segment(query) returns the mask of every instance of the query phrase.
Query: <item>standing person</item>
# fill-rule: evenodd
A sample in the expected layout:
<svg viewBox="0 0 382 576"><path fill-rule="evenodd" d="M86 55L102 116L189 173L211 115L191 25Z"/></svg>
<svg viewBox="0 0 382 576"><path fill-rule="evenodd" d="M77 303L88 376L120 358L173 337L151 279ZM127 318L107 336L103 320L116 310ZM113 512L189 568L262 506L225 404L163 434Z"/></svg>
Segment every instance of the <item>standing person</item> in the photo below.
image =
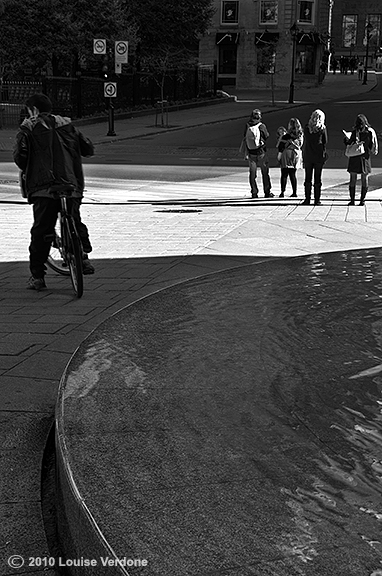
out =
<svg viewBox="0 0 382 576"><path fill-rule="evenodd" d="M94 268L87 255L92 249L87 228L81 221L80 208L84 187L84 178L81 157L94 155L94 145L74 127L69 118L52 115L52 103L45 94L35 94L25 101L29 116L23 121L17 134L13 157L16 164L24 174L25 193L29 203L33 205L34 222L31 231L31 240L29 248L30 257L29 261L31 275L27 287L38 291L46 288L45 280L46 264L55 230L55 226L60 208L60 200L53 198L49 191L50 187L57 184L71 184L76 188L68 202L68 206L74 218L83 248L83 274L94 274Z"/></svg>
<svg viewBox="0 0 382 576"><path fill-rule="evenodd" d="M318 109L312 113L307 125L304 128L303 159L305 171L305 180L304 184L305 190L305 198L304 205L309 205L311 200L312 180L314 173L314 181L313 185L314 191L314 205L321 205L321 192L322 182L321 177L324 164L327 158L326 149L328 138L325 123L325 113Z"/></svg>
<svg viewBox="0 0 382 576"><path fill-rule="evenodd" d="M269 133L265 125L262 121L262 115L259 109L253 110L244 130L244 139L246 147L246 154L249 166L249 179L252 198L258 198L259 191L256 180L257 176L257 167L261 170L264 195L265 198L270 198L275 196L271 193L271 183L269 173L269 162L266 149L266 141L269 137Z"/></svg>
<svg viewBox="0 0 382 576"><path fill-rule="evenodd" d="M281 193L279 197L284 197L288 178L289 176L292 188L292 193L291 197L297 197L297 182L296 173L298 168L301 167L303 138L303 130L300 121L296 118L291 118L288 124L287 132L280 138L278 145L278 153L282 155L280 156L281 180Z"/></svg>
<svg viewBox="0 0 382 576"><path fill-rule="evenodd" d="M362 80L363 78L364 69L364 65L362 61L359 61L357 67L358 76L358 80Z"/></svg>
<svg viewBox="0 0 382 576"><path fill-rule="evenodd" d="M350 138L345 137L344 144L351 144L361 142L363 143L364 153L358 156L349 157L347 170L350 174L349 190L350 196L350 200L349 205L355 205L355 193L356 189L357 175L361 174L361 189L360 206L364 205L365 198L368 190L368 177L371 172L371 161L370 154L378 154L378 143L376 134L373 128L371 128L365 115L359 114L356 119Z"/></svg>

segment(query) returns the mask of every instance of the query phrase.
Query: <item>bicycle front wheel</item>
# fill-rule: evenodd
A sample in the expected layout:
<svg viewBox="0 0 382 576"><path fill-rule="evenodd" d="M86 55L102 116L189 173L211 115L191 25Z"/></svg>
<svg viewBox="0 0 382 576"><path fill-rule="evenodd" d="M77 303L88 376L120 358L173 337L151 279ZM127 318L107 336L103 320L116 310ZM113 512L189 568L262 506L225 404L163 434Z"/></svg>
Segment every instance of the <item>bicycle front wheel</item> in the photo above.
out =
<svg viewBox="0 0 382 576"><path fill-rule="evenodd" d="M82 257L82 252L81 243L73 221L71 217L66 217L62 219L62 233L65 243L66 248L65 253L74 291L79 299L82 296L83 292L83 280Z"/></svg>

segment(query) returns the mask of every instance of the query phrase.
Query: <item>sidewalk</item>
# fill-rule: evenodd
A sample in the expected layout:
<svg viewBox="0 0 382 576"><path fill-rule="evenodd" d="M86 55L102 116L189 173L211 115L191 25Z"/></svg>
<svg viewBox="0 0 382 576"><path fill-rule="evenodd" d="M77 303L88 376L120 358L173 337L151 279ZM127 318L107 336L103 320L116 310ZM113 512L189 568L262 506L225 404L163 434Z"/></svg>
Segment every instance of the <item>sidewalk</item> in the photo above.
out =
<svg viewBox="0 0 382 576"><path fill-rule="evenodd" d="M2 288L0 319L0 419L0 512L3 520L0 547L0 576L19 574L54 575L54 570L31 564L27 558L49 556L42 514L41 476L42 458L49 431L53 423L58 385L66 365L78 346L93 329L115 312L132 302L165 287L211 272L238 266L271 256L289 256L381 246L382 216L372 202L366 211L349 211L345 204L317 207L313 214L309 207L261 203L237 202L210 203L206 200L178 210L165 204L107 205L88 204L84 206L84 219L88 222L94 244L95 276L86 277L84 297L79 301L74 299L69 280L49 273L47 281L49 290L39 293L27 292L24 285L28 275L27 248L29 241L30 207L24 204L2 204L0 215L0 284ZM176 130L191 126L247 116L254 105L268 111L273 110L269 93L237 93L239 101L170 113L169 120ZM349 95L350 84L352 97L370 90L375 76L370 73L367 87L347 76L329 74L323 86L304 90L296 88L296 104L288 105L285 92L277 92L276 108L298 106L303 102L317 103ZM116 137L106 137L107 122L86 126L85 133L96 143L163 132L164 128L154 127L154 116L115 121ZM0 130L0 150L12 150L15 131ZM26 560L21 570L10 567L8 557L19 554Z"/></svg>
<svg viewBox="0 0 382 576"><path fill-rule="evenodd" d="M169 128L159 126L155 126L155 112L147 115L128 119L120 119L115 117L115 127L116 136L107 136L108 128L108 120L93 124L87 124L80 129L96 144L134 138L167 131L180 130L185 128L239 118L247 118L253 107L261 107L264 112L297 107L309 102L316 104L345 96L353 97L370 91L375 87L377 80L377 74L370 72L368 78L368 84L364 85L358 80L356 75L327 74L323 84L316 87L296 87L295 92L294 104L288 104L288 89L275 89L275 106L272 105L271 96L271 90L258 90L232 91L232 95L236 96L237 100L206 106L176 111L169 113ZM16 129L1 129L0 134L0 150L12 150Z"/></svg>

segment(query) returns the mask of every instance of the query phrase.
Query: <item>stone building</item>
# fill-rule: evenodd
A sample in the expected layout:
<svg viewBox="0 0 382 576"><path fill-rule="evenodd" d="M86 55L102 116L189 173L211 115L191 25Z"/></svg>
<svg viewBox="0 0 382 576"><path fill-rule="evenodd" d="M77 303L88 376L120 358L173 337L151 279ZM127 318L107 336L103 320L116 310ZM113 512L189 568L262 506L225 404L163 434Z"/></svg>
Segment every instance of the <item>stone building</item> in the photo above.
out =
<svg viewBox="0 0 382 576"><path fill-rule="evenodd" d="M216 65L217 77L219 87L235 86L239 89L248 89L266 87L273 81L275 86L280 87L289 86L293 67L295 71L294 78L295 83L306 82L314 84L320 81L324 67L323 60L327 59L328 38L332 0L214 0L216 11L211 27L200 41L199 60L201 65Z"/></svg>
<svg viewBox="0 0 382 576"><path fill-rule="evenodd" d="M368 60L367 64L369 69L375 66L380 67L380 62L382 54L381 46L382 42L381 30L382 22L382 0L335 0L332 12L332 21L331 44L332 57L339 59L341 56L349 58L355 57L358 61L366 62L366 53L367 51Z"/></svg>

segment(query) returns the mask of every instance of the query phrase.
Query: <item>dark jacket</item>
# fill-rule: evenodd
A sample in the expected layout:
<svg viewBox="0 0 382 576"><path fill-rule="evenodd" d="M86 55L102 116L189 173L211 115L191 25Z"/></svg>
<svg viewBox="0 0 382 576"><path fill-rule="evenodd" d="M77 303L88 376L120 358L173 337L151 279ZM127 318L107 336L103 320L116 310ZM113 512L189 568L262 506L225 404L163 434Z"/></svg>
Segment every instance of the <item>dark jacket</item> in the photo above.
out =
<svg viewBox="0 0 382 576"><path fill-rule="evenodd" d="M364 154L348 158L348 166L347 170L349 173L366 174L371 174L371 159L370 157L371 153L375 153L373 131L367 126L364 130L358 131L353 129L350 139L345 138L343 143L348 144L355 143L359 141L364 143Z"/></svg>
<svg viewBox="0 0 382 576"><path fill-rule="evenodd" d="M303 159L305 164L324 164L325 160L325 155L328 138L326 129L311 133L308 126L305 126L304 131Z"/></svg>
<svg viewBox="0 0 382 576"><path fill-rule="evenodd" d="M76 129L69 118L44 113L24 120L16 137L16 142L13 154L14 161L21 171L25 173L25 189L29 204L33 202L33 197L50 197L49 188L52 184L67 183L73 184L76 190L73 197L83 197L84 179L81 156L91 156L95 153L93 144Z"/></svg>

